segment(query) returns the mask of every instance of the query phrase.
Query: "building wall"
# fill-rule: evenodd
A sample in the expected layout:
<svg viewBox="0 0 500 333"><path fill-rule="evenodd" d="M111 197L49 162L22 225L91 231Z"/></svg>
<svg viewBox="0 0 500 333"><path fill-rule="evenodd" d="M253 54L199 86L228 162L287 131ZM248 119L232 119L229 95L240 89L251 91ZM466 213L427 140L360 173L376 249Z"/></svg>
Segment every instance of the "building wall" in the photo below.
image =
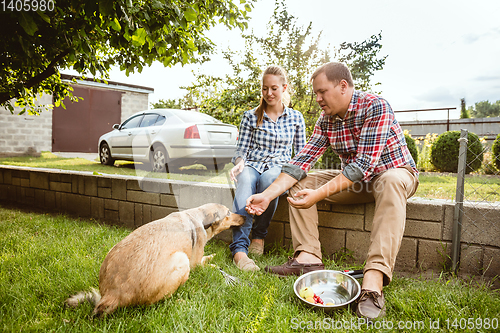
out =
<svg viewBox="0 0 500 333"><path fill-rule="evenodd" d="M500 132L500 117L493 117L491 118L454 119L450 119L449 123L445 120L412 121L404 121L400 122L401 128L408 130L413 137L423 137L427 134L437 133L438 135L447 131L448 127L450 131L459 131L462 129L466 129L470 132L474 133L480 137L486 137L489 142L495 139Z"/></svg>
<svg viewBox="0 0 500 333"><path fill-rule="evenodd" d="M16 107L13 115L7 110L0 108L0 156L5 156L28 155L38 154L43 151L52 151L52 111L48 110L41 112L39 116L18 115L22 108ZM136 112L148 109L149 105L149 94L130 91L123 91L121 102L121 119L122 121L132 114ZM36 104L52 104L52 96L45 93ZM97 90L103 88L93 88ZM112 89L120 91L120 89Z"/></svg>
<svg viewBox="0 0 500 333"><path fill-rule="evenodd" d="M22 108L16 107L12 115L9 110L0 108L0 156L20 155L38 153L42 151L50 151L52 146L52 112L46 110L41 112L40 115L26 115L28 114L18 115ZM43 95L37 103L37 105L52 104L52 95Z"/></svg>

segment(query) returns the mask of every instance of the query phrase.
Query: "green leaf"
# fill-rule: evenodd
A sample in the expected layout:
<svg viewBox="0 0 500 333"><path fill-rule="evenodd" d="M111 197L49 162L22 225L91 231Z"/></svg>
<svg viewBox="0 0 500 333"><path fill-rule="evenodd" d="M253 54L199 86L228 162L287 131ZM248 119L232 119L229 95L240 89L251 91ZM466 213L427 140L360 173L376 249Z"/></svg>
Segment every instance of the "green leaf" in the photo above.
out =
<svg viewBox="0 0 500 333"><path fill-rule="evenodd" d="M121 30L121 26L117 18L114 18L114 20L110 22L110 23L111 29L112 27L115 31L119 31Z"/></svg>
<svg viewBox="0 0 500 333"><path fill-rule="evenodd" d="M30 15L29 15L24 12L20 12L20 17L19 22L22 27L27 34L31 36L35 35L34 34L38 29L38 27Z"/></svg>
<svg viewBox="0 0 500 333"><path fill-rule="evenodd" d="M188 8L184 13L184 18L185 16L186 21L195 21L197 17L198 13L192 8Z"/></svg>
<svg viewBox="0 0 500 333"><path fill-rule="evenodd" d="M37 10L37 14L46 22L50 24L50 17L49 17L43 12L39 10Z"/></svg>
<svg viewBox="0 0 500 333"><path fill-rule="evenodd" d="M133 36L132 35L132 40L140 44L141 46L145 44L147 32L144 28L140 28L136 30L135 29Z"/></svg>

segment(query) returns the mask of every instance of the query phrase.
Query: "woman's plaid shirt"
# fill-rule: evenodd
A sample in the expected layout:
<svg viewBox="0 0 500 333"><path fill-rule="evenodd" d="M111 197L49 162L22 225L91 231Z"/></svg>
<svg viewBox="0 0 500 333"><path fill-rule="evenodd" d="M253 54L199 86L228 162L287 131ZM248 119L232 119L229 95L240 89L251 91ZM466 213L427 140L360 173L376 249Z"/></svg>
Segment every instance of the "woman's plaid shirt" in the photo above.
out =
<svg viewBox="0 0 500 333"><path fill-rule="evenodd" d="M410 165L417 176L418 172L414 161L407 147L403 132L388 102L381 97L360 91L354 91L348 110L343 120L337 116L328 116L322 113L317 122L313 133L303 150L295 156L288 166L294 169L298 167L304 171L303 176L307 173L317 160L330 145L342 160L343 173L347 176L346 167L351 170L349 179L356 181L369 181L374 177L388 169L400 167L406 165Z"/></svg>
<svg viewBox="0 0 500 333"><path fill-rule="evenodd" d="M303 117L301 113L291 108L285 108L283 112L275 122L264 113L263 122L261 126L257 127L257 116L255 112L256 109L245 112L240 125L238 142L236 152L232 160L235 163L238 158L242 158L246 162L244 164L252 167L261 173L270 168L277 165L282 165L290 161L292 157L292 148L296 154L303 148L306 142L305 131L305 125Z"/></svg>

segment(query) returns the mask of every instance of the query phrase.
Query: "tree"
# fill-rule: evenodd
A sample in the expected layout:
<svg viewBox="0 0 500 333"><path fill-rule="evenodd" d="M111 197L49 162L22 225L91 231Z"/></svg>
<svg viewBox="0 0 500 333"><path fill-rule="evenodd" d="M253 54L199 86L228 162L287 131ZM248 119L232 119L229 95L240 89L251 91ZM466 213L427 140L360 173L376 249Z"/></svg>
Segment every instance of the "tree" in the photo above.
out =
<svg viewBox="0 0 500 333"><path fill-rule="evenodd" d="M13 110L10 100L16 98L23 112L37 113L42 109L35 105L35 97L42 93L53 94L56 105L66 97L72 95L68 84L61 82L59 69L70 68L84 76L90 74L107 79L110 67L117 65L128 74L135 71L141 72L143 67L157 61L168 67L178 63L185 64L206 61L213 50L213 44L203 33L219 22L230 28L238 27L242 29L247 27L247 14L253 5L254 0L240 0L240 6L233 4L233 0L119 0L115 1L99 0L47 0L45 8L33 8L35 2L22 2L34 10L19 11L14 7L0 13L0 26L2 33L0 37L0 106Z"/></svg>
<svg viewBox="0 0 500 333"><path fill-rule="evenodd" d="M181 99L177 100L173 99L169 99L163 100L165 99L161 99L156 103L151 103L151 107L154 109L164 108L171 109L181 109L182 107L182 101Z"/></svg>
<svg viewBox="0 0 500 333"><path fill-rule="evenodd" d="M489 101L483 101L475 103L475 107L470 107L468 110L473 118L499 117L500 115L500 100L499 100L494 103L490 103Z"/></svg>
<svg viewBox="0 0 500 333"><path fill-rule="evenodd" d="M275 10L267 26L265 37L259 37L252 34L243 34L245 45L244 51L237 51L227 50L222 53L232 69L232 73L223 77L213 76L201 73L195 73L195 82L191 85L183 88L187 90L185 98L190 100L203 111L225 122L239 125L242 113L257 106L260 99L260 81L262 70L272 64L282 65L287 71L292 92L291 106L303 113L308 133L311 133L320 110L315 100L311 85L309 81L312 74L317 67L332 60L328 49L320 49L321 32L314 36L311 23L306 27L297 26L296 18L288 13L285 2L276 0ZM370 37L367 41L360 43L343 43L335 53L340 61L345 61L353 72L356 88L370 90L371 86L370 78L375 70L382 70L386 57L377 58L381 47L380 41L381 33Z"/></svg>
<svg viewBox="0 0 500 333"><path fill-rule="evenodd" d="M470 118L470 115L467 109L466 110L466 105L465 98L462 98L461 101L461 111L460 118L463 119Z"/></svg>

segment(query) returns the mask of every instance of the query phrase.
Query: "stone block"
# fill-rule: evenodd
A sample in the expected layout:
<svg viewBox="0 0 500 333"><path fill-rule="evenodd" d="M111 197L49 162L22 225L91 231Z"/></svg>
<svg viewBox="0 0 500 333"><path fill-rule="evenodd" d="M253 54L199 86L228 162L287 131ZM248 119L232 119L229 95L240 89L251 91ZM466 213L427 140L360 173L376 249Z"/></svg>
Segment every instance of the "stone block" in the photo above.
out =
<svg viewBox="0 0 500 333"><path fill-rule="evenodd" d="M109 187L99 187L98 185L97 192L97 196L101 198L112 198L112 189Z"/></svg>
<svg viewBox="0 0 500 333"><path fill-rule="evenodd" d="M289 208L286 196L282 196L279 200L277 208L273 217L273 221L288 222L289 222Z"/></svg>
<svg viewBox="0 0 500 333"><path fill-rule="evenodd" d="M34 201L36 206L38 207L45 208L45 190L39 189L35 189L34 192Z"/></svg>
<svg viewBox="0 0 500 333"><path fill-rule="evenodd" d="M366 260L366 258L370 244L370 232L355 231L348 230L346 233L346 248L352 252L356 263L361 264Z"/></svg>
<svg viewBox="0 0 500 333"><path fill-rule="evenodd" d="M335 212L351 214L364 215L365 213L365 204L331 204L331 211Z"/></svg>
<svg viewBox="0 0 500 333"><path fill-rule="evenodd" d="M30 186L34 188L49 190L49 174L45 172L41 172L34 171L30 172Z"/></svg>
<svg viewBox="0 0 500 333"><path fill-rule="evenodd" d="M445 267L451 267L451 243L442 241L428 240L418 240L418 260L417 264L419 269L423 270L432 269L442 269Z"/></svg>
<svg viewBox="0 0 500 333"><path fill-rule="evenodd" d="M160 194L158 193L152 193L140 191L127 190L127 201L155 205L159 205L160 203Z"/></svg>
<svg viewBox="0 0 500 333"><path fill-rule="evenodd" d="M3 172L3 183L8 185L12 184L12 171L8 169L4 169Z"/></svg>
<svg viewBox="0 0 500 333"><path fill-rule="evenodd" d="M126 182L127 190L140 191L142 191L141 186L140 188L139 181L136 179L128 179Z"/></svg>
<svg viewBox="0 0 500 333"><path fill-rule="evenodd" d="M220 233L213 238L224 242L226 243L229 244L232 242L232 231L231 228Z"/></svg>
<svg viewBox="0 0 500 333"><path fill-rule="evenodd" d="M50 181L49 183L49 187L51 191L72 193L71 192L71 183L62 182Z"/></svg>
<svg viewBox="0 0 500 333"><path fill-rule="evenodd" d="M156 206L151 206L151 217L153 221L163 218L174 212L176 212L179 210L172 208L168 207Z"/></svg>
<svg viewBox="0 0 500 333"><path fill-rule="evenodd" d="M56 209L56 196L55 194L56 192L45 190L44 193L44 201L45 205L48 209L52 210Z"/></svg>
<svg viewBox="0 0 500 333"><path fill-rule="evenodd" d="M4 170L0 169L0 184L3 184L4 183L4 179L3 181L4 177L3 176Z"/></svg>
<svg viewBox="0 0 500 333"><path fill-rule="evenodd" d="M358 230L363 230L364 224L364 215L359 215L340 213L322 211L318 211L319 226L339 229Z"/></svg>
<svg viewBox="0 0 500 333"><path fill-rule="evenodd" d="M111 190L112 198L115 199L122 200L126 200L127 198L127 180L125 179L121 179L113 178L111 181Z"/></svg>
<svg viewBox="0 0 500 333"><path fill-rule="evenodd" d="M206 183L202 184L194 183L186 184L172 184L172 191L178 200L179 208L181 210L198 207L207 203L219 203L224 205L227 207L232 207L233 199L229 187L224 187Z"/></svg>
<svg viewBox="0 0 500 333"><path fill-rule="evenodd" d="M454 216L454 205L452 204L448 204L443 206L444 212L444 217L442 235L442 239L447 241L451 241L452 239L453 222Z"/></svg>
<svg viewBox="0 0 500 333"><path fill-rule="evenodd" d="M107 188L111 188L112 184L112 182L110 178L104 177L97 177L97 185L98 187Z"/></svg>
<svg viewBox="0 0 500 333"><path fill-rule="evenodd" d="M178 209L178 201L175 195L165 194L160 194L160 202L161 206L166 206Z"/></svg>
<svg viewBox="0 0 500 333"><path fill-rule="evenodd" d="M481 275L483 266L483 249L481 246L465 244L461 243L459 273L462 274Z"/></svg>
<svg viewBox="0 0 500 333"><path fill-rule="evenodd" d="M61 208L66 211L68 211L73 214L75 214L81 217L87 217L91 216L91 210L90 197L80 195L76 194L72 194L68 193L63 196L66 200L63 200L63 205Z"/></svg>
<svg viewBox="0 0 500 333"><path fill-rule="evenodd" d="M119 201L117 200L109 199L105 199L104 202L104 208L107 210L113 210L118 211L119 209Z"/></svg>
<svg viewBox="0 0 500 333"><path fill-rule="evenodd" d="M342 249L346 247L346 231L342 230L329 228L319 227L319 238L322 248L323 254L327 255L331 255L342 250Z"/></svg>
<svg viewBox="0 0 500 333"><path fill-rule="evenodd" d="M484 249L483 266L482 273L487 276L492 277L496 276L500 276L500 249L498 248L488 248L488 247Z"/></svg>
<svg viewBox="0 0 500 333"><path fill-rule="evenodd" d="M119 218L119 213L118 211L110 210L105 209L104 214L104 219L114 224L121 225Z"/></svg>
<svg viewBox="0 0 500 333"><path fill-rule="evenodd" d="M411 271L416 268L417 262L417 251L418 239L403 237L400 249L398 253L395 265L395 270L402 271Z"/></svg>
<svg viewBox="0 0 500 333"><path fill-rule="evenodd" d="M442 227L441 223L437 222L430 222L407 219L405 227L404 236L431 239L439 240L441 236L441 231Z"/></svg>
<svg viewBox="0 0 500 333"><path fill-rule="evenodd" d="M285 223L281 222L271 222L269 227L268 228L268 233L265 239L265 247L271 247L273 243L274 244L278 244L278 246L282 246L283 244L284 233Z"/></svg>
<svg viewBox="0 0 500 333"><path fill-rule="evenodd" d="M143 224L149 223L149 222L153 221L152 216L152 206L150 205L144 204L143 207Z"/></svg>
<svg viewBox="0 0 500 333"><path fill-rule="evenodd" d="M152 179L141 179L138 183L139 186L142 191L146 192L159 193L170 194L172 193L170 183L168 182L163 181L159 179L158 180Z"/></svg>
<svg viewBox="0 0 500 333"><path fill-rule="evenodd" d="M327 201L321 201L316 204L317 206L317 210L320 211L331 211L331 207L333 205Z"/></svg>
<svg viewBox="0 0 500 333"><path fill-rule="evenodd" d="M444 212L443 207L441 203L425 201L426 202L412 201L407 202L407 219L419 220L424 221L434 221L438 222L442 221L442 219ZM421 209L423 205L426 209Z"/></svg>
<svg viewBox="0 0 500 333"><path fill-rule="evenodd" d="M464 206L461 242L493 246L500 246L500 206L491 204L483 204L485 205L469 206Z"/></svg>
<svg viewBox="0 0 500 333"><path fill-rule="evenodd" d="M134 224L136 228L141 226L142 224L143 226L143 205L139 203L134 203L134 217L135 219Z"/></svg>
<svg viewBox="0 0 500 333"><path fill-rule="evenodd" d="M126 227L130 229L134 229L135 227L135 214L134 203L123 201L118 201L118 208L120 223Z"/></svg>
<svg viewBox="0 0 500 333"><path fill-rule="evenodd" d="M105 202L104 204L105 199L94 197L90 197L91 211L91 217L97 219L101 220L105 218Z"/></svg>
<svg viewBox="0 0 500 333"><path fill-rule="evenodd" d="M84 192L86 194L84 195L97 197L98 194L97 177L93 177L87 176L89 177L85 177L84 182Z"/></svg>

